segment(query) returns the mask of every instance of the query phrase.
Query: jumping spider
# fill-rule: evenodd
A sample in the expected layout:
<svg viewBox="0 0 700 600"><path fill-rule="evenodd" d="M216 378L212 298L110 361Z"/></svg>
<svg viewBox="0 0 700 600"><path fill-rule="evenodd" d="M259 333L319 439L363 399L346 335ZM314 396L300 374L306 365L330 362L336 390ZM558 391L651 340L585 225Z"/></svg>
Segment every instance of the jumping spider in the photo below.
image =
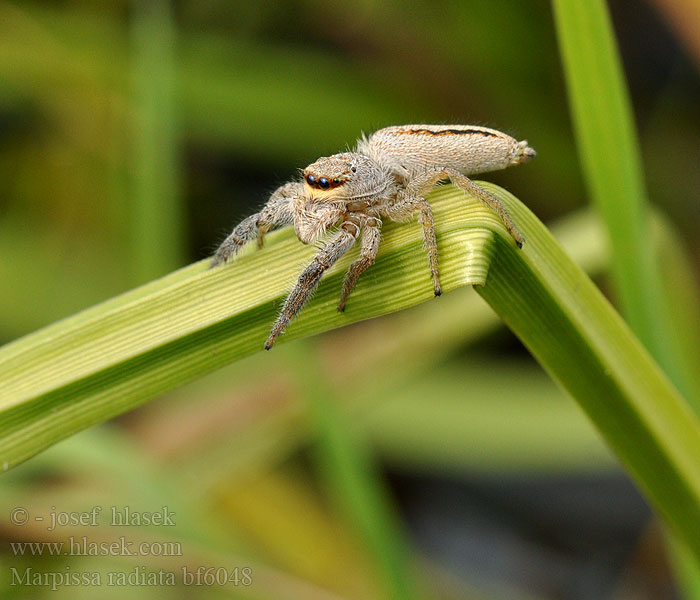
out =
<svg viewBox="0 0 700 600"><path fill-rule="evenodd" d="M380 245L380 233L383 217L398 221L405 220L419 211L435 296L440 296L437 246L432 211L424 196L441 180L449 178L453 183L480 199L497 213L518 246L522 247L523 239L501 202L466 176L501 169L528 161L536 152L526 144L496 130L470 125L420 125L390 126L358 141L356 151L321 158L304 169L302 179L285 184L275 191L261 211L242 220L219 247L211 263L212 267L227 261L246 243L256 238L260 248L266 232L282 225L293 224L297 237L305 244L315 241L330 228L339 226L301 274L296 285L289 294L265 344L268 351L293 317L297 315L317 285L322 275L361 238L361 256L351 264L344 280L337 310L343 311L348 297L359 277L374 261Z"/></svg>

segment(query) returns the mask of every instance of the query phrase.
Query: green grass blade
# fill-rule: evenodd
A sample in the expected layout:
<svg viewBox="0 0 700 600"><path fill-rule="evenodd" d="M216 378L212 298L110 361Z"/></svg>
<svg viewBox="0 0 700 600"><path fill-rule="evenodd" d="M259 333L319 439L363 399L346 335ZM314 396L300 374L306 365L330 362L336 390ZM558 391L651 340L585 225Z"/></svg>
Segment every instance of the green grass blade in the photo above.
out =
<svg viewBox="0 0 700 600"><path fill-rule="evenodd" d="M612 249L612 274L623 312L631 327L685 395L691 398L700 398L692 357L685 354L670 316L667 289L662 283L656 248L651 243L648 203L641 158L631 106L608 11L604 0L553 0L555 21L569 94L573 122L583 168L590 194L606 224Z"/></svg>
<svg viewBox="0 0 700 600"><path fill-rule="evenodd" d="M75 432L120 414L156 395L261 349L282 301L303 266L311 260L316 248L300 244L290 228L268 235L264 250L248 249L234 264L208 271L205 260L51 326L0 349L0 464L7 468ZM315 296L278 343L405 308L434 297L419 223L387 224L378 263L361 279L343 314L336 311L341 280L349 262L357 258L359 248L354 248L324 278ZM446 189L440 192L436 210L442 250L442 281L445 291L464 285L485 283L492 233L482 225L496 221L494 215L476 202L465 203L460 195Z"/></svg>
<svg viewBox="0 0 700 600"><path fill-rule="evenodd" d="M632 111L609 14L604 0L571 1L567 0L553 0L556 28L561 50L578 145L590 193L606 223L613 252L612 263L615 286L625 315L632 328L659 362L696 410L700 404L700 387L697 374L697 353L688 353L687 330L676 316L676 299L671 297L673 287L666 285L659 268L661 262L655 246L649 243L648 203L639 148ZM696 565L694 573L688 575L687 568L681 578L689 581L698 576L700 567ZM699 597L687 583L685 589L688 597ZM679 567L691 564L690 559L676 562ZM691 303L697 305L697 294L693 291ZM680 556L685 549L679 547L673 555Z"/></svg>
<svg viewBox="0 0 700 600"><path fill-rule="evenodd" d="M551 235L530 211L507 193L497 192L526 236L527 244L519 253L506 240L493 255L487 285L476 289L520 338L549 373L572 394L678 536L685 540L696 556L700 557L700 451L700 424L692 411L624 322L589 279L564 253ZM484 184L489 190L496 191L490 184Z"/></svg>
<svg viewBox="0 0 700 600"><path fill-rule="evenodd" d="M446 186L431 196L437 222L444 290L472 284L550 372L578 401L657 507L697 556L700 551L700 425L682 398L596 287L564 253L543 225L518 200L494 185L483 184L504 202L527 240L523 249L518 251L495 214L453 188ZM78 430L125 411L156 394L261 348L278 305L301 266L315 251L298 243L290 230L274 233L266 249L248 252L233 265L208 272L204 263L196 264L0 349L0 463L6 468ZM359 284L344 315L334 311L344 268L355 256L354 251L330 272L312 301L283 339L289 340L407 307L432 297L432 290L422 246L420 226L416 224L387 224L380 258Z"/></svg>
<svg viewBox="0 0 700 600"><path fill-rule="evenodd" d="M131 24L133 59L133 121L131 129L133 146L133 191L129 214L131 255L131 269L135 282L141 283L168 272L184 262L184 210L181 200L179 173L179 122L175 100L176 80L175 42L176 34L169 0L133 0L133 16Z"/></svg>

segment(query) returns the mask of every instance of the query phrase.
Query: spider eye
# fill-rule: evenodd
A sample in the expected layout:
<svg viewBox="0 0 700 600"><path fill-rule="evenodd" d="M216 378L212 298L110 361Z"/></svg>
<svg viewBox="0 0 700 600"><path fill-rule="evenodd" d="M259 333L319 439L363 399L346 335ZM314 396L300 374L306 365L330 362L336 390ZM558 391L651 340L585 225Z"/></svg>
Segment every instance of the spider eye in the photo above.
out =
<svg viewBox="0 0 700 600"><path fill-rule="evenodd" d="M323 189L328 189L330 185L329 181L326 177L323 177L319 178L318 183L319 187Z"/></svg>
<svg viewBox="0 0 700 600"><path fill-rule="evenodd" d="M354 174L357 170L358 169L354 166L353 167L352 165L351 170Z"/></svg>
<svg viewBox="0 0 700 600"><path fill-rule="evenodd" d="M338 178L334 178L332 181L333 184L337 186L338 185L340 184L340 179Z"/></svg>
<svg viewBox="0 0 700 600"><path fill-rule="evenodd" d="M309 174L306 176L306 180L307 182L310 186L314 186L316 183L316 179L314 175L313 174Z"/></svg>

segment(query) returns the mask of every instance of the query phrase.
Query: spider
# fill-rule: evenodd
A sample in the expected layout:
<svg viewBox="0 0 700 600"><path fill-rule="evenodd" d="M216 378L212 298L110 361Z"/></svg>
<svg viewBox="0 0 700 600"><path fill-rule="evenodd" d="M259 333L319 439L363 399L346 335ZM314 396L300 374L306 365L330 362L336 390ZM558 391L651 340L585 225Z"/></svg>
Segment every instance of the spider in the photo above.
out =
<svg viewBox="0 0 700 600"><path fill-rule="evenodd" d="M536 154L526 141L519 141L497 130L471 125L433 125L416 124L387 127L360 139L354 152L345 152L321 158L304 169L300 180L284 184L273 193L261 211L248 217L238 224L219 247L211 263L212 267L230 260L247 242L257 239L258 246L262 247L264 234L274 228L293 223L297 237L305 244L314 242L330 228L336 228L308 266L301 273L296 284L287 297L264 345L268 351L293 317L297 315L316 287L323 274L361 238L360 256L349 267L342 286L338 310L344 311L347 299L359 277L375 260L380 245L382 217L401 222L419 212L435 296L441 295L436 238L432 210L424 196L441 180L446 179L478 198L497 213L518 246L522 247L523 239L500 200L469 179L468 175L502 169L528 161Z"/></svg>

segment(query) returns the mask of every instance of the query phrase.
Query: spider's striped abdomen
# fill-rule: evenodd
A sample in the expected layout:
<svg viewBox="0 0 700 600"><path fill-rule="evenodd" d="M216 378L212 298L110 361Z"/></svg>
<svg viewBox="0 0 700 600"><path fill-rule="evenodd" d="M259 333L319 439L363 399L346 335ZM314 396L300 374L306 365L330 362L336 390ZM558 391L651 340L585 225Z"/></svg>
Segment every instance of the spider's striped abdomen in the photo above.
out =
<svg viewBox="0 0 700 600"><path fill-rule="evenodd" d="M368 156L383 166L403 177L408 177L427 170L444 169L455 169L466 175L503 169L509 166L523 162L534 156L535 152L528 146L526 141L520 142L508 135L496 130L478 126L466 125L436 125L415 124L387 127L376 132L358 143L358 151Z"/></svg>

